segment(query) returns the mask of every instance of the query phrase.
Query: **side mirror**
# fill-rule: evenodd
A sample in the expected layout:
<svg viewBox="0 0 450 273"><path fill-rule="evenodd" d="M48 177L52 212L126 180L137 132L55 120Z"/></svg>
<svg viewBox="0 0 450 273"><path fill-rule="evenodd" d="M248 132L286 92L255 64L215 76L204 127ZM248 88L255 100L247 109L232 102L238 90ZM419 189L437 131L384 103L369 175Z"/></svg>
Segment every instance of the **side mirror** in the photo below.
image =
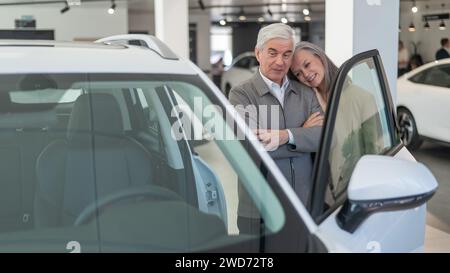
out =
<svg viewBox="0 0 450 273"><path fill-rule="evenodd" d="M386 156L372 155L366 155L361 158L356 165L349 184L347 192L348 197L346 202L337 216L337 222L340 227L348 232L353 233L371 214L384 211L391 211L411 209L420 206L430 200L437 188L438 184L435 178L426 166L420 163Z"/></svg>

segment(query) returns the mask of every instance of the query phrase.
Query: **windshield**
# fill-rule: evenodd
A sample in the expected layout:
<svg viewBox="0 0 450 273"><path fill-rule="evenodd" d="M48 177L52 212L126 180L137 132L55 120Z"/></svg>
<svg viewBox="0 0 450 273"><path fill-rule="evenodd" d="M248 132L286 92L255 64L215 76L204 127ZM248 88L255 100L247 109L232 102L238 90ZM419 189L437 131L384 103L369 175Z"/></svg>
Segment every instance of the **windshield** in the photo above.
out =
<svg viewBox="0 0 450 273"><path fill-rule="evenodd" d="M211 102L211 92L198 76L115 74L30 74L26 75L1 75L0 106L0 172L1 180L0 203L0 251L45 251L60 252L79 251L83 252L114 251L176 252L209 250L279 232L286 223L286 214L280 202L252 156L241 140L237 138L233 120L227 120L224 108ZM238 229L238 214L265 224L260 234L245 234Z"/></svg>

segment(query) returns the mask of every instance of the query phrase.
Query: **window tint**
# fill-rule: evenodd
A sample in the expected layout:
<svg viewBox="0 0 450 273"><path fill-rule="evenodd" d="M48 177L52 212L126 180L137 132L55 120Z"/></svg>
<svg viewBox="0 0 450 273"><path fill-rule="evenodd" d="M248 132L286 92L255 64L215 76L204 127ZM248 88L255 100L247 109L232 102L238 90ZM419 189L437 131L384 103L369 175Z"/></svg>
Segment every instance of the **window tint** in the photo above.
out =
<svg viewBox="0 0 450 273"><path fill-rule="evenodd" d="M330 151L328 157L328 161L330 169L329 183L329 187L327 199L328 205L332 205L336 200L346 189L355 166L359 159L366 154L379 154L389 149L393 146L392 140L393 138L391 129L387 119L388 113L382 90L380 84L380 80L375 67L373 59L367 59L355 65L346 76L347 77L343 87L338 106L332 136Z"/></svg>
<svg viewBox="0 0 450 273"><path fill-rule="evenodd" d="M259 63L256 57L252 57L251 60L250 64L250 68L257 67L259 66Z"/></svg>
<svg viewBox="0 0 450 273"><path fill-rule="evenodd" d="M440 66L434 67L426 71L423 81L424 85L425 84L442 87L450 87L450 65L442 65Z"/></svg>
<svg viewBox="0 0 450 273"><path fill-rule="evenodd" d="M246 69L250 68L252 58L250 57L243 57L243 58L236 62L234 66L239 68L243 68Z"/></svg>
<svg viewBox="0 0 450 273"><path fill-rule="evenodd" d="M436 86L443 87L450 87L450 65L438 65L440 66L433 67L421 72L417 75L413 76L410 80L417 83Z"/></svg>
<svg viewBox="0 0 450 273"><path fill-rule="evenodd" d="M410 78L408 79L411 81L415 83L423 84L424 78L426 73L425 73L427 70L423 71L422 71L418 73Z"/></svg>
<svg viewBox="0 0 450 273"><path fill-rule="evenodd" d="M250 154L236 137L224 119L224 114L205 95L206 85L200 84L197 76L181 76L179 81L175 76L103 75L42 75L57 84L44 90L49 94L63 90L83 90L73 103L63 103L60 99L52 104L30 103L25 106L11 101L11 92L21 92L28 95L41 90L39 86L32 84L26 89L20 89L21 75L0 75L3 87L1 96L5 98L0 105L1 174L0 208L0 251L38 251L67 252L71 251L92 252L103 251L184 252L219 249L238 243L247 247L245 251L259 251L260 238L279 233L286 226L286 210ZM254 217L261 217L264 224L260 234L245 234L239 231L237 224L237 206L242 202L253 203ZM194 127L200 127L200 134L191 138L188 131ZM196 112L194 106L199 101L205 111ZM184 106L183 112L173 112L174 106ZM246 196L238 195L239 186L247 192ZM232 138L211 138L222 133ZM177 138L175 132L181 132L181 138Z"/></svg>

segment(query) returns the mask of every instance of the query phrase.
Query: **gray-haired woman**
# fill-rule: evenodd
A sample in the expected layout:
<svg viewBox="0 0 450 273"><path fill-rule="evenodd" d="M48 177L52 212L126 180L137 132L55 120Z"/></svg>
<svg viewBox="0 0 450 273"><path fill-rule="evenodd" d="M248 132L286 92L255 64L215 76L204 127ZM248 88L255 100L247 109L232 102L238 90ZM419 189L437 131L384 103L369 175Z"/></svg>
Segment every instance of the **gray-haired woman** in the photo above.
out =
<svg viewBox="0 0 450 273"><path fill-rule="evenodd" d="M337 66L330 60L322 49L316 45L308 42L299 42L295 48L293 61L291 67L291 72L295 79L312 88L315 92L318 100L324 112L326 111L331 89L331 85L337 73Z"/></svg>

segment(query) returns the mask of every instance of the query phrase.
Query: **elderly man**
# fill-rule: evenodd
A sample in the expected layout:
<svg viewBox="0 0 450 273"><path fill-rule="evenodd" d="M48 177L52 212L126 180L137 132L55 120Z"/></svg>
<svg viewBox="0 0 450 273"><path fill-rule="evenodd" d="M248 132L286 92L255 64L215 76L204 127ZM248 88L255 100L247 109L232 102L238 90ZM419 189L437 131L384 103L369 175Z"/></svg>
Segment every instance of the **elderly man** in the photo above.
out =
<svg viewBox="0 0 450 273"><path fill-rule="evenodd" d="M310 88L295 81L289 81L287 74L291 65L295 40L293 28L281 23L274 23L259 30L255 52L260 65L259 69L252 78L235 87L230 91L229 100L246 120L275 162L304 204L307 206L312 187L312 161L310 152L317 152L323 121L323 114L314 92ZM243 187L239 184L238 226L241 233L260 233L261 221L251 200ZM245 111L249 106L256 106L257 111ZM269 111L263 111L264 107Z"/></svg>

